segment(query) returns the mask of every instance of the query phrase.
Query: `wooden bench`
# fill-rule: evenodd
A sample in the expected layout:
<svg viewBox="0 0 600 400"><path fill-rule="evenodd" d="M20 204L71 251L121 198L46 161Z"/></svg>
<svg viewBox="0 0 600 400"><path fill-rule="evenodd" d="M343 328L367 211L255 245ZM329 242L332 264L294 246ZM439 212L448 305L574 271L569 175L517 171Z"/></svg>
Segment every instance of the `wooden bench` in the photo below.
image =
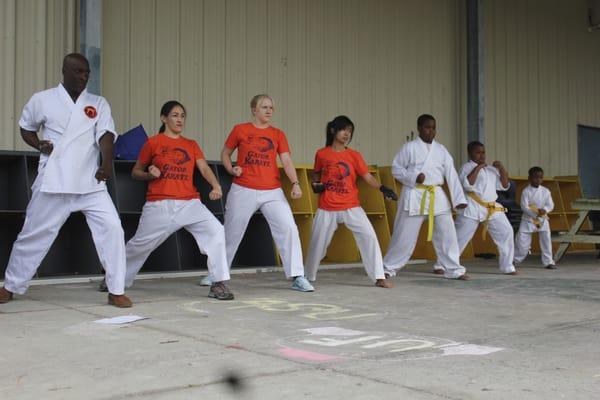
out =
<svg viewBox="0 0 600 400"><path fill-rule="evenodd" d="M574 243L600 244L600 232L587 232L584 234L577 234L591 211L600 211L600 199L585 199L581 198L571 203L572 210L578 210L578 217L567 233L552 236L552 241L561 243L554 257L554 262L557 263L563 256L571 244Z"/></svg>

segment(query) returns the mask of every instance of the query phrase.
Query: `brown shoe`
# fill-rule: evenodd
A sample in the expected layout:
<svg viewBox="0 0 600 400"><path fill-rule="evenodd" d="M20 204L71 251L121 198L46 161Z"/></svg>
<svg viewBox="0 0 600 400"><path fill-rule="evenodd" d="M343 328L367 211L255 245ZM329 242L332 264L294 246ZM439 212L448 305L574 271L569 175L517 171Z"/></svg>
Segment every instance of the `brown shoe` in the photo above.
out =
<svg viewBox="0 0 600 400"><path fill-rule="evenodd" d="M389 281L385 279L377 279L375 285L375 286L383 288L393 288L393 284Z"/></svg>
<svg viewBox="0 0 600 400"><path fill-rule="evenodd" d="M467 281L471 280L471 277L465 273L465 274L462 275L454 279L459 280Z"/></svg>
<svg viewBox="0 0 600 400"><path fill-rule="evenodd" d="M14 294L3 287L1 288L0 289L0 304L6 303L12 300Z"/></svg>
<svg viewBox="0 0 600 400"><path fill-rule="evenodd" d="M108 296L108 304L120 308L127 308L132 307L132 301L125 295L116 295L109 293Z"/></svg>
<svg viewBox="0 0 600 400"><path fill-rule="evenodd" d="M442 275L446 272L442 269L433 269L433 273L438 275Z"/></svg>

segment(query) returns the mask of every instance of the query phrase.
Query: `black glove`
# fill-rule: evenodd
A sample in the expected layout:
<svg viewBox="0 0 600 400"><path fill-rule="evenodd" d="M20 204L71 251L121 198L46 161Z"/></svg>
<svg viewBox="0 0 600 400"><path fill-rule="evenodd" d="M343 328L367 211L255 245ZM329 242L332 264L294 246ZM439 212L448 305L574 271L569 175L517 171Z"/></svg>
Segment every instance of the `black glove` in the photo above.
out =
<svg viewBox="0 0 600 400"><path fill-rule="evenodd" d="M311 186L314 193L318 194L323 192L324 190L325 192L325 186L320 182L312 182Z"/></svg>
<svg viewBox="0 0 600 400"><path fill-rule="evenodd" d="M396 193L391 189L383 185L382 184L379 188L379 189L383 194L385 199L397 201L398 199L398 197Z"/></svg>

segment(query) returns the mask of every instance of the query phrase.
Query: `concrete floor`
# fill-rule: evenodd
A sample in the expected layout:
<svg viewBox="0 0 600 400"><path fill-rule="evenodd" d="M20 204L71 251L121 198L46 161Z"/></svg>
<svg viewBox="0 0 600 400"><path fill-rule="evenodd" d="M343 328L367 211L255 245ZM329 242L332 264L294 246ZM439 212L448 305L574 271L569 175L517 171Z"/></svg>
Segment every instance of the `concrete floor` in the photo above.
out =
<svg viewBox="0 0 600 400"><path fill-rule="evenodd" d="M520 277L500 276L493 261L482 260L466 262L474 281L466 282L449 281L429 273L429 265L411 266L394 278L395 288L388 290L373 287L361 269L321 271L314 294L291 291L281 272L235 275L231 284L237 300L225 303L206 298L207 289L196 285L197 278L140 280L128 293L135 303L134 308L124 311L105 305L105 295L94 291L95 283L32 286L26 295L0 307L0 399L304 399L600 399L600 262L592 254L567 256L557 271L543 270L534 258L520 267ZM150 318L126 325L106 326L92 322L98 319L132 313Z"/></svg>

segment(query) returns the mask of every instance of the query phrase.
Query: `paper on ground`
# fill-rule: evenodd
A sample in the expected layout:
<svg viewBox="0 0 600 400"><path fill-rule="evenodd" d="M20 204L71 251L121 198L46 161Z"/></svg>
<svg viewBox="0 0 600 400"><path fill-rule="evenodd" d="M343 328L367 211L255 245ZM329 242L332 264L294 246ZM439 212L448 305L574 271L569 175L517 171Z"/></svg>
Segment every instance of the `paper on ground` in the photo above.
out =
<svg viewBox="0 0 600 400"><path fill-rule="evenodd" d="M122 324L134 322L141 320L148 319L148 317L146 317L135 315L124 315L126 316L121 316L109 318L106 318L94 321L95 323L104 324Z"/></svg>

